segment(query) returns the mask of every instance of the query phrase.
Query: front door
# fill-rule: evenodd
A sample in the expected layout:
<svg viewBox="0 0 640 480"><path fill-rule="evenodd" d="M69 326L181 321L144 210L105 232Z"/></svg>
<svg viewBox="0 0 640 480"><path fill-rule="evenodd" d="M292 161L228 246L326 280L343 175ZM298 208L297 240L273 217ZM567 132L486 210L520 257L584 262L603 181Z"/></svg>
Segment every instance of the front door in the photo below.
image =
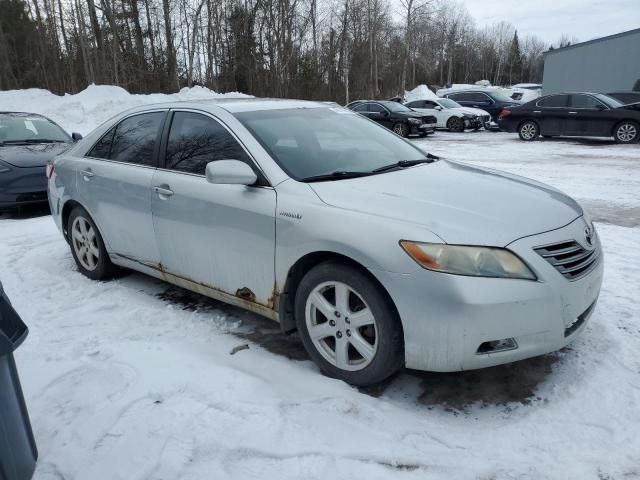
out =
<svg viewBox="0 0 640 480"><path fill-rule="evenodd" d="M608 120L608 116L605 111L609 109L593 96L585 94L571 94L570 99L569 122L567 126L567 135L602 136L610 136L613 125Z"/></svg>
<svg viewBox="0 0 640 480"><path fill-rule="evenodd" d="M182 279L254 303L265 305L271 303L274 285L275 226L276 192L262 180L256 186L210 184L205 177L206 164L212 161L234 159L246 162L256 170L253 161L231 133L217 120L205 114L191 111L174 111L166 144L164 168L158 169L153 178L152 210L155 230L163 271Z"/></svg>
<svg viewBox="0 0 640 480"><path fill-rule="evenodd" d="M93 218L102 235L109 253L119 255L142 264L153 265L157 264L159 256L155 238L151 210L151 182L157 166L160 135L167 111L159 111L133 115L126 118L104 135L79 163L77 181L79 200Z"/></svg>

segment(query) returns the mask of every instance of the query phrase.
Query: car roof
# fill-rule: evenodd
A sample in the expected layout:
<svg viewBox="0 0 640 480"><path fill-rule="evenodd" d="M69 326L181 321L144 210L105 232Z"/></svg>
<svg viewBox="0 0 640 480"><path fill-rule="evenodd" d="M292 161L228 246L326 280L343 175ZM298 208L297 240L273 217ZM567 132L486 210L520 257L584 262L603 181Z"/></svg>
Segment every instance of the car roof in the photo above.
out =
<svg viewBox="0 0 640 480"><path fill-rule="evenodd" d="M335 108L335 106L325 103L312 101L284 99L247 97L249 98L224 98L198 99L148 104L131 109L126 112L141 112L153 109L164 108L193 108L198 107L205 110L210 109L220 108L230 113L235 113L266 110L273 110L303 108Z"/></svg>

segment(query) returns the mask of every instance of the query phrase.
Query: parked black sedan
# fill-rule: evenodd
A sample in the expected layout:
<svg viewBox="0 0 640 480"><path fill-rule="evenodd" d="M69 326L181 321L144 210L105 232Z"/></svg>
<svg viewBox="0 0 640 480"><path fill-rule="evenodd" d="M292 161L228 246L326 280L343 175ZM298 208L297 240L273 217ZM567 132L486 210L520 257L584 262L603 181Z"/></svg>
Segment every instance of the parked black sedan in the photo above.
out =
<svg viewBox="0 0 640 480"><path fill-rule="evenodd" d="M548 137L559 136L602 137L613 137L616 142L627 144L637 142L640 138L640 105L624 105L616 99L603 94L587 93L563 93L544 96L517 107L504 109L500 115L498 123L502 130L510 132L518 132L521 139L525 141L535 140L540 135Z"/></svg>
<svg viewBox="0 0 640 480"><path fill-rule="evenodd" d="M0 112L0 210L10 209L27 205L47 203L47 180L45 172L47 163L70 146L72 142L80 138L80 134L73 134L72 138L59 126L48 118L38 114L15 112Z"/></svg>
<svg viewBox="0 0 640 480"><path fill-rule="evenodd" d="M413 135L425 136L435 132L436 125L437 121L436 117L416 112L405 106L394 101L387 101L359 100L347 104L348 108L392 130L397 134L406 137Z"/></svg>
<svg viewBox="0 0 640 480"><path fill-rule="evenodd" d="M481 109L487 112L491 115L491 119L496 122L501 111L505 108L519 105L520 104L504 93L498 90L460 90L446 93L442 96L455 101L464 107L468 107Z"/></svg>

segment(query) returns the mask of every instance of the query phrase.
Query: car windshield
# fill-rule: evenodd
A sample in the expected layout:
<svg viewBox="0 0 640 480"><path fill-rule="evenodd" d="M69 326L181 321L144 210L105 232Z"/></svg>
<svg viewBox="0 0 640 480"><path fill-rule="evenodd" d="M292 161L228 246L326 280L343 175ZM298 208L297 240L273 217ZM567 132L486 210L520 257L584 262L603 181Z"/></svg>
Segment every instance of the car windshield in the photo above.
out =
<svg viewBox="0 0 640 480"><path fill-rule="evenodd" d="M438 100L438 103L444 107L445 108L461 108L462 106L453 100L447 98L443 98Z"/></svg>
<svg viewBox="0 0 640 480"><path fill-rule="evenodd" d="M391 101L388 101L384 102L380 102L381 104L391 111L396 112L411 112L411 109L402 104L395 102Z"/></svg>
<svg viewBox="0 0 640 480"><path fill-rule="evenodd" d="M490 96L495 100L503 102L509 102L513 103L514 100L505 93L496 91L492 91L491 93L490 91Z"/></svg>
<svg viewBox="0 0 640 480"><path fill-rule="evenodd" d="M611 108L617 108L623 106L623 103L616 99L607 95L603 94L595 94L594 96Z"/></svg>
<svg viewBox="0 0 640 480"><path fill-rule="evenodd" d="M422 160L426 158L425 153L386 129L358 114L344 108L298 108L234 113L235 117L250 131L288 175L297 180L338 172L357 172L368 173L380 168L397 162Z"/></svg>
<svg viewBox="0 0 640 480"><path fill-rule="evenodd" d="M0 144L13 143L66 142L70 141L69 136L58 126L44 117L23 115L0 115Z"/></svg>

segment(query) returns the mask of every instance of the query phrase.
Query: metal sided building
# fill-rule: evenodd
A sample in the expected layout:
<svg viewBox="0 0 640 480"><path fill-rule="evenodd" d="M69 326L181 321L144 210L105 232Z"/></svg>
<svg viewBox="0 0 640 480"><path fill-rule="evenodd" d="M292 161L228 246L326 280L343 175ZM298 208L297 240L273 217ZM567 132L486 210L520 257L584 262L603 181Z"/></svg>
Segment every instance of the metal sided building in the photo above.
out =
<svg viewBox="0 0 640 480"><path fill-rule="evenodd" d="M604 93L616 91L623 91L640 90L640 28L637 29L544 52L543 94L573 91L584 91Z"/></svg>

